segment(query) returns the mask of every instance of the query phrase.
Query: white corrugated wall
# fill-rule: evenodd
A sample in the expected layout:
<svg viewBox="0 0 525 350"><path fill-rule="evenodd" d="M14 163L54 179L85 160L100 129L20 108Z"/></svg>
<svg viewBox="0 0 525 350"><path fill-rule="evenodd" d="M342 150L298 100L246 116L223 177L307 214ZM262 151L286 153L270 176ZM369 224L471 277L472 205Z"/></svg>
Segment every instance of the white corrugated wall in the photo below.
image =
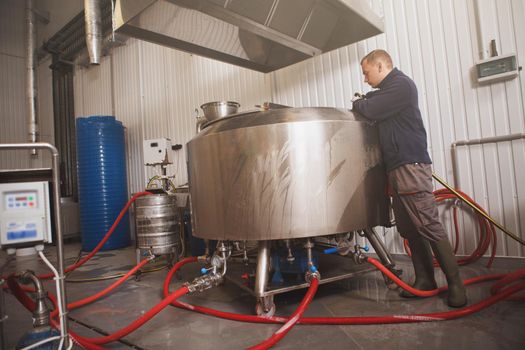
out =
<svg viewBox="0 0 525 350"><path fill-rule="evenodd" d="M28 141L26 94L26 79L25 24L24 17L25 1L3 0L0 4L0 143L22 143ZM46 60L38 66L37 74L39 127L40 141L47 142L53 142L54 138L53 124L52 93L52 73L48 68L51 60ZM51 157L47 151L40 151L37 156L31 156L27 150L18 151L0 151L0 170L51 167Z"/></svg>
<svg viewBox="0 0 525 350"><path fill-rule="evenodd" d="M126 45L113 50L111 55L103 58L99 67L77 67L75 74L75 112L77 116L100 115L114 115L126 126L127 138L129 187L131 192L143 190L148 178L155 174L160 174L160 169L145 168L143 164L142 143L143 139L170 138L173 144L183 144L183 149L173 154L172 164L167 169L167 174L175 174L175 184L180 185L187 183L185 144L195 135L195 109L204 103L212 101L229 100L240 102L242 110L252 109L255 105L270 100L271 93L269 75L264 74L171 49L131 38Z"/></svg>

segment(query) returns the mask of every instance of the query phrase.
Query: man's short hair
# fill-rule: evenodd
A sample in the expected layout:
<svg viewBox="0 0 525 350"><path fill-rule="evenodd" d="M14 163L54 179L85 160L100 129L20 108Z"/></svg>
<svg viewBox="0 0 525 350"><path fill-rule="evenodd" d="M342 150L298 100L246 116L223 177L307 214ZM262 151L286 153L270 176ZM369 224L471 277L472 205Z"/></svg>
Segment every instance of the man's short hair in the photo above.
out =
<svg viewBox="0 0 525 350"><path fill-rule="evenodd" d="M393 67L393 63L390 55L386 51L381 49L376 49L378 50L374 50L369 53L361 60L361 64L366 61L368 63L376 63L379 61L385 63L388 69L392 69Z"/></svg>

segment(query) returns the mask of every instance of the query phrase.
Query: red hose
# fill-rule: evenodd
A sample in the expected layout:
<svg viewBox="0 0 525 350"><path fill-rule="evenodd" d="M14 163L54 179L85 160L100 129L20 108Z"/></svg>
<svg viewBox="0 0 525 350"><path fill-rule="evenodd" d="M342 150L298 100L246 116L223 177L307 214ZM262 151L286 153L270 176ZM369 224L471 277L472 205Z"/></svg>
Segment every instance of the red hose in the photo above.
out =
<svg viewBox="0 0 525 350"><path fill-rule="evenodd" d="M458 265L465 265L476 261L486 254L491 244L492 244L489 261L487 263L487 267L491 267L495 258L497 243L497 237L494 225L482 216L478 214L477 217L479 228L479 241L477 246L469 256L458 259ZM443 202L446 200L457 200L457 197L447 189L439 189L433 192L437 203ZM457 207L454 206L453 211L454 234L455 238L453 243L454 245L454 252L457 253L459 242L459 226L457 212ZM480 210L486 213L484 209L465 193L457 189L455 190ZM404 247L409 256L411 255L410 249L408 245L408 241L404 239ZM438 266L436 260L433 265Z"/></svg>
<svg viewBox="0 0 525 350"><path fill-rule="evenodd" d="M294 313L290 317L287 322L268 339L252 347L248 348L248 350L264 350L268 349L284 338L289 331L295 326L306 310L311 302L317 290L320 281L316 278L312 278L309 289L298 307Z"/></svg>
<svg viewBox="0 0 525 350"><path fill-rule="evenodd" d="M298 323L303 324L317 325L319 324L346 325L385 324L440 321L462 317L476 312L488 307L501 300L507 299L510 296L520 291L525 289L525 281L500 290L497 294L490 297L477 303L457 310L442 312L424 314L402 315L362 317L301 317ZM266 317L231 313L175 301L173 305L190 310L222 318L239 321L257 323L267 323L271 324L280 323L285 323L290 319L287 317ZM493 274L467 279L464 283L468 285L493 280L501 279L509 275L501 274ZM164 286L164 294L169 293L169 281L168 277L171 276L184 264L178 266L174 266L167 277ZM518 278L522 278L525 274L525 267L513 273L514 281ZM400 280L392 273L386 267L383 271L390 278L396 282ZM441 292L447 288L443 287L436 290Z"/></svg>
<svg viewBox="0 0 525 350"><path fill-rule="evenodd" d="M525 268L506 275L501 274L481 276L467 280L464 284L469 284L497 279L501 280L493 289L494 295L473 305L453 311L423 314L364 317L310 317L306 318L300 317L306 308L299 307L292 317L265 317L248 315L233 314L175 301L176 299L188 293L187 287L183 287L171 294L136 321L111 335L93 339L86 338L70 332L73 339L84 347L99 350L104 348L97 345L117 340L133 331L142 325L171 303L177 306L221 317L249 322L268 323L285 323L285 327L283 327L270 338L257 346L271 346L284 337L295 323L308 324L336 324L340 325L363 324L394 323L406 323L426 321L439 321L466 316L485 308L518 292L525 289L525 282L504 287L504 283L513 283L525 277ZM34 300L30 299L14 279L14 274L8 278L8 285L13 293L22 304L31 310L35 307ZM178 269L187 263L198 261L194 256L178 262L169 272L164 283L164 292L169 294L169 282ZM396 276L374 259L368 257L368 261L376 266L392 280L403 283ZM311 286L301 305L310 303L317 288L318 281L314 280L315 287ZM101 296L118 286L122 281L120 280L96 295ZM446 289L446 286L430 292L435 293ZM53 325L57 327L57 322L52 318ZM56 306L56 300L49 295L51 299ZM410 292L417 294L413 287ZM92 301L93 297L85 299Z"/></svg>
<svg viewBox="0 0 525 350"><path fill-rule="evenodd" d="M129 334L147 322L168 305L178 298L188 293L189 291L187 287L183 286L165 298L142 316L127 326L110 335L98 338L87 338L73 333L75 340L84 346L108 343L119 339ZM14 274L8 277L8 285L14 296L30 311L34 310L35 306L35 302L30 298L27 295L16 281ZM52 322L55 327L58 327L58 322L52 318ZM56 301L54 297L52 299L56 310ZM97 349L103 349L99 347L93 347Z"/></svg>
<svg viewBox="0 0 525 350"><path fill-rule="evenodd" d="M146 265L150 260L146 259L143 260L118 280L103 290L93 295L77 301L68 304L67 306L68 310L72 310L80 307L90 303L106 295L112 291L123 283L131 276L136 273L139 269ZM55 310L51 313L51 317L58 315L58 311L55 307Z"/></svg>
<svg viewBox="0 0 525 350"><path fill-rule="evenodd" d="M169 289L169 285L172 279L174 274L183 266L189 263L195 262L199 261L197 257L188 257L179 261L171 268L166 277L164 281L163 288L164 295L165 297L169 295L170 294Z"/></svg>
<svg viewBox="0 0 525 350"><path fill-rule="evenodd" d="M31 312L35 309L36 305L34 301L25 293L27 292L34 292L34 289L26 287L21 287L16 280L16 277L13 275L9 275L7 279L8 286L12 293L19 302L27 309ZM78 335L71 331L69 331L70 336L82 346L87 349L98 350L105 349L93 344L88 343L78 339ZM53 304L55 309L57 309L57 303L56 299L52 294L48 293L49 298ZM60 324L55 320L51 318L51 322L54 327L58 329Z"/></svg>
<svg viewBox="0 0 525 350"><path fill-rule="evenodd" d="M139 192L133 195L131 199L127 202L125 206L121 211L116 219L108 231L103 238L98 244L91 252L76 263L70 266L65 269L65 273L68 273L83 265L86 262L92 258L103 246L113 233L123 217L125 216L129 208L134 201L138 198L145 195L150 195L150 192L145 191L143 192ZM41 279L48 279L54 277L53 273L49 273L47 274L39 275L38 278Z"/></svg>
<svg viewBox="0 0 525 350"><path fill-rule="evenodd" d="M171 294L149 310L142 316L127 326L117 331L110 335L102 337L96 338L87 338L79 336L80 341L85 341L94 344L103 344L111 342L119 339L125 336L134 331L147 322L152 318L175 300L180 297L188 293L189 291L187 287L183 286L176 291Z"/></svg>
<svg viewBox="0 0 525 350"><path fill-rule="evenodd" d="M407 284L400 279L393 273L376 259L369 257L368 256L366 261L373 265L389 278L403 289L412 294L421 297L428 297L436 295L448 287L440 287L442 288L426 291L416 289Z"/></svg>

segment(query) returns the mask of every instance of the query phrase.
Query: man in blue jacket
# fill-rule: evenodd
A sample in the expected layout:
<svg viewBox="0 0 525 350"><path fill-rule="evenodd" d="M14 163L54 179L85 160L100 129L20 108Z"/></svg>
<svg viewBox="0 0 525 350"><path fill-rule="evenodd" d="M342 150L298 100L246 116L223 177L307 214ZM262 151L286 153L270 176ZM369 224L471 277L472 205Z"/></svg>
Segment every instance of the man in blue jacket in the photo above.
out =
<svg viewBox="0 0 525 350"><path fill-rule="evenodd" d="M448 282L448 305L452 307L463 307L467 302L465 288L459 274L458 264L443 226L439 220L438 211L433 194L431 161L427 149L427 137L418 104L418 94L414 81L393 66L391 56L385 50L374 50L362 59L361 64L365 82L375 89L363 96L359 95L353 101L353 110L377 124L384 163L386 168L389 186L393 200L393 207L396 218L397 228L403 238L407 239L410 247L415 273L414 287L421 290L431 290L437 287L434 275L432 250ZM409 292L401 291L402 297L414 297Z"/></svg>

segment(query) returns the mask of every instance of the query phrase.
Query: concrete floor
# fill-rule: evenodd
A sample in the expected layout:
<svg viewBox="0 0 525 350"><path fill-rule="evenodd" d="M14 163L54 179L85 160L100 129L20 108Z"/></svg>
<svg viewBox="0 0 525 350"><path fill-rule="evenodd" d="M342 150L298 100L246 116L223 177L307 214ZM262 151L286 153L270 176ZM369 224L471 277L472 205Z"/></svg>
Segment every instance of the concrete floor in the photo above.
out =
<svg viewBox="0 0 525 350"><path fill-rule="evenodd" d="M330 326L297 326L274 348L279 349L304 349L308 347L322 349L418 349L525 349L525 302L504 301L473 315L452 321L391 325ZM243 349L263 341L278 329L279 325L250 324L220 319L169 306L138 330L125 338L133 347L117 342L106 346L111 349L215 349ZM305 316L356 316L425 313L449 310L443 296L425 299L401 299L395 291L387 289L380 274L375 271L362 276L321 286L313 302L307 311ZM82 335L95 337L101 335L83 326L90 325L107 332L112 332L123 327L161 300L162 283L167 273L165 269L143 275L139 281L129 280L112 294L97 302L71 312L69 316L85 325L70 321L70 327ZM253 314L254 297L227 281L223 286L202 293L184 297L185 301L226 311ZM69 275L69 279L81 279L124 272L134 265L134 248L100 253L80 269ZM31 326L31 315L10 295L6 293L6 308L9 318L5 324L8 349L13 349L17 341ZM482 261L461 268L462 277L466 278L485 274L511 271L525 266L524 259L498 259L492 269L487 269ZM85 297L111 284L113 280L85 283L67 283L67 296L69 302ZM277 315L289 315L294 311L304 294L302 290L276 296ZM47 270L36 257L19 257L7 267L5 272L30 268L40 273ZM469 303L475 303L488 296L491 283L468 287ZM171 290L198 275L199 264L193 264L183 268L181 281L173 280ZM412 280L411 264L406 256L395 256L398 266L404 270L403 280ZM77 243L66 246L67 265L74 263L80 247ZM54 259L55 247L47 247L46 255ZM444 276L437 270L438 285L445 284ZM6 260L5 252L0 254L0 266ZM53 284L46 282L46 290L54 291Z"/></svg>

